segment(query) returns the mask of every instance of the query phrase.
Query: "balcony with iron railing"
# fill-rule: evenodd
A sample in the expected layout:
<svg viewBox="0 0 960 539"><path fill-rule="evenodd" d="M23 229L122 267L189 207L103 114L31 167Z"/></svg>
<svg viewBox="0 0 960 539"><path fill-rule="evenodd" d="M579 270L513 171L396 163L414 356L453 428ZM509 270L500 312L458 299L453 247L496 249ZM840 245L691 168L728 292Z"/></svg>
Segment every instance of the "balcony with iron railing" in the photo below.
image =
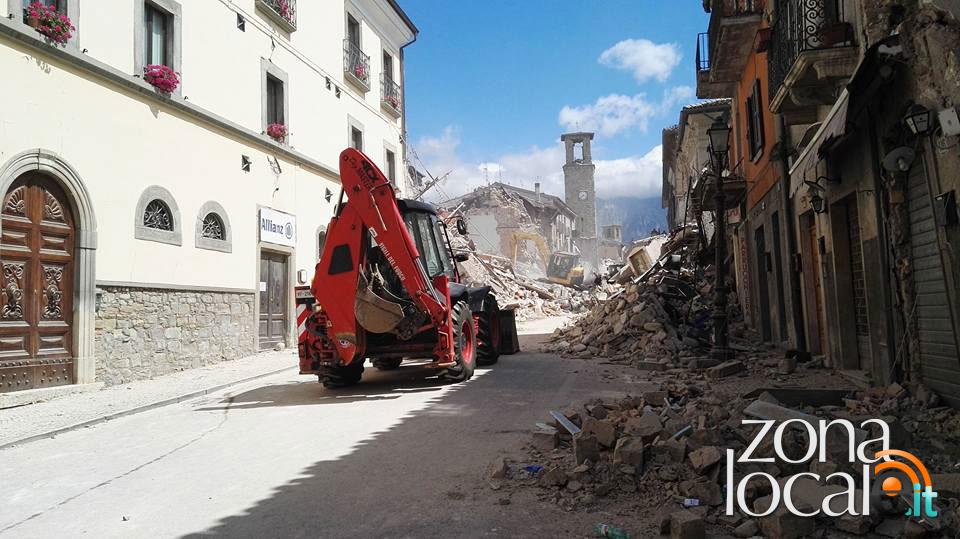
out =
<svg viewBox="0 0 960 539"><path fill-rule="evenodd" d="M766 7L766 0L714 0L706 5L711 14L707 33L698 34L696 52L697 86L697 94L699 98L714 98L731 97L736 83L740 78L749 56Z"/></svg>
<svg viewBox="0 0 960 539"><path fill-rule="evenodd" d="M802 94L803 98L799 100L806 106L826 105L832 103L835 98L835 82L849 77L855 68L858 56L852 25L848 22L844 9L844 0L776 0L776 19L773 26L768 60L769 72L769 92L772 111L780 112L783 107L792 108L801 104L788 96L792 93Z"/></svg>
<svg viewBox="0 0 960 539"><path fill-rule="evenodd" d="M289 32L295 31L297 27L297 0L256 0L256 5L265 15L282 28Z"/></svg>
<svg viewBox="0 0 960 539"><path fill-rule="evenodd" d="M399 117L402 110L402 98L400 85L393 80L392 76L386 73L381 73L381 106L395 117Z"/></svg>
<svg viewBox="0 0 960 539"><path fill-rule="evenodd" d="M344 72L347 78L364 91L370 90L370 57L363 52L359 45L349 39L345 39L343 43L344 51Z"/></svg>

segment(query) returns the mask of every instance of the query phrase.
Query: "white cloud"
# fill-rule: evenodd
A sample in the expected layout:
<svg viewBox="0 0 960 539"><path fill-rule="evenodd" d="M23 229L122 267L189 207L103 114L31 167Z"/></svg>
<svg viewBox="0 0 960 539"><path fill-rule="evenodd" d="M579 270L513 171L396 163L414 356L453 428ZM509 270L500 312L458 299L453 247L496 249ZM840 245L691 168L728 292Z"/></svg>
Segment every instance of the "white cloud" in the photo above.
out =
<svg viewBox="0 0 960 539"><path fill-rule="evenodd" d="M597 99L595 103L581 106L564 106L559 113L559 123L568 130L585 131L592 131L604 136L611 136L635 127L645 131L649 121L657 112L657 105L649 102L644 93L631 96L611 94Z"/></svg>
<svg viewBox="0 0 960 539"><path fill-rule="evenodd" d="M663 100L661 104L662 109L666 112L672 112L675 107L690 104L696 101L695 90L689 86L676 86L665 90Z"/></svg>
<svg viewBox="0 0 960 539"><path fill-rule="evenodd" d="M483 162L470 162L457 157L457 151L460 141L456 128L447 127L439 137L422 137L414 147L428 170L436 175L451 171L447 179L424 198L437 202L461 195L487 183L482 167L487 166L487 176L491 183L502 177L503 182L533 190L535 182L540 182L543 192L564 198L564 186L562 168L566 156L561 142L545 148L534 146L522 151L503 154L496 159ZM603 150L595 146L593 154L596 167L596 184L598 195L603 198L628 197L650 197L659 196L661 185L661 147L657 146L645 154L613 159L598 159Z"/></svg>
<svg viewBox="0 0 960 539"><path fill-rule="evenodd" d="M682 56L678 44L657 44L645 39L628 39L619 42L602 53L599 58L599 63L606 66L631 72L638 83L643 83L652 78L663 83L669 78L673 70L680 63Z"/></svg>
<svg viewBox="0 0 960 539"><path fill-rule="evenodd" d="M643 93L630 96L612 94L598 98L593 104L577 106L564 105L559 114L559 124L566 129L573 131L591 131L603 136L612 136L635 128L646 132L650 120L659 114L672 113L677 105L686 104L695 99L694 90L688 86L677 86L665 90L662 100L658 102L650 101Z"/></svg>

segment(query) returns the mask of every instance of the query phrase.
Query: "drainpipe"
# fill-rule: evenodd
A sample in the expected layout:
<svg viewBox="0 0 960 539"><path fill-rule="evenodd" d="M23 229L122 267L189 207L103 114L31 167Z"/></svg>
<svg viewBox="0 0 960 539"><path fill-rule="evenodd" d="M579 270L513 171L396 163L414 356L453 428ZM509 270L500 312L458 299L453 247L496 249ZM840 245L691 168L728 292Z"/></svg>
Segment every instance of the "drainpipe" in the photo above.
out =
<svg viewBox="0 0 960 539"><path fill-rule="evenodd" d="M787 226L783 228L787 235L787 245L789 256L789 276L793 325L796 336L796 346L798 351L804 352L808 351L801 296L800 268L796 264L799 252L796 234L795 218L790 196L790 185L789 168L787 164L789 141L788 132L782 115L778 113L773 116L778 148L778 152L772 156L779 170L781 181L783 212Z"/></svg>
<svg viewBox="0 0 960 539"><path fill-rule="evenodd" d="M402 154L401 159L405 170L407 166L407 150L406 146L407 132L407 105L406 82L405 59L405 48L411 45L417 41L418 33L414 31L413 39L400 47L399 62L400 66L402 105L401 116L402 120L401 141ZM410 196L408 193L406 196Z"/></svg>

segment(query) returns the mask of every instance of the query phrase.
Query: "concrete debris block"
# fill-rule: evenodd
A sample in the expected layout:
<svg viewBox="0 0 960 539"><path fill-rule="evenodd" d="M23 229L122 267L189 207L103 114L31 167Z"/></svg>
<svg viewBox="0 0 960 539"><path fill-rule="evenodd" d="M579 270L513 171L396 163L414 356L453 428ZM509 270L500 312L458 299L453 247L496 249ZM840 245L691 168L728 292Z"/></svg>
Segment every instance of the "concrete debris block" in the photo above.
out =
<svg viewBox="0 0 960 539"><path fill-rule="evenodd" d="M899 518L889 518L885 519L873 530L875 534L885 537L890 537L895 538L904 537L905 519L897 517Z"/></svg>
<svg viewBox="0 0 960 539"><path fill-rule="evenodd" d="M834 524L837 529L841 531L855 535L865 535L870 529L871 524L869 518L861 516L844 515L834 520Z"/></svg>
<svg viewBox="0 0 960 539"><path fill-rule="evenodd" d="M722 363L714 367L709 368L706 373L707 377L713 379L718 379L723 378L737 374L745 370L745 366L742 362L735 360L731 360Z"/></svg>
<svg viewBox="0 0 960 539"><path fill-rule="evenodd" d="M581 464L585 461L598 462L600 459L600 451L599 444L595 435L581 431L573 436L573 444L575 460L576 464Z"/></svg>
<svg viewBox="0 0 960 539"><path fill-rule="evenodd" d="M671 539L701 539L706 537L706 531L703 519L690 510L683 510L670 514L670 535Z"/></svg>
<svg viewBox="0 0 960 539"><path fill-rule="evenodd" d="M784 358L779 361L778 369L778 373L786 375L794 373L796 371L797 363L796 359L792 358Z"/></svg>
<svg viewBox="0 0 960 539"><path fill-rule="evenodd" d="M488 477L491 479L502 479L507 476L509 468L509 464L507 459L501 456L493 460L488 467Z"/></svg>
<svg viewBox="0 0 960 539"><path fill-rule="evenodd" d="M658 407L664 405L664 401L668 398L669 394L667 391L649 391L642 393L642 397L647 404Z"/></svg>
<svg viewBox="0 0 960 539"><path fill-rule="evenodd" d="M540 425L534 429L532 436L532 443L539 451L549 452L556 448L559 442L559 436L556 428L546 425Z"/></svg>
<svg viewBox="0 0 960 539"><path fill-rule="evenodd" d="M608 421L595 419L589 416L583 419L582 429L584 433L591 434L595 436L598 443L605 448L612 448L616 441L616 428L614 424Z"/></svg>
<svg viewBox="0 0 960 539"><path fill-rule="evenodd" d="M608 415L608 411L605 406L599 405L590 405L586 407L586 408L589 415L594 418L599 420L605 419Z"/></svg>
<svg viewBox="0 0 960 539"><path fill-rule="evenodd" d="M701 473L708 468L721 461L723 457L721 450L715 446L704 446L690 453L689 459L694 469L699 473Z"/></svg>
<svg viewBox="0 0 960 539"><path fill-rule="evenodd" d="M613 464L627 464L642 468L644 464L644 445L641 439L626 436L617 440L614 451L613 460Z"/></svg>
<svg viewBox="0 0 960 539"><path fill-rule="evenodd" d="M692 480L682 481L679 486L679 490L681 495L699 500L701 505L717 506L723 503L723 497L720 485L713 481L702 477Z"/></svg>
<svg viewBox="0 0 960 539"><path fill-rule="evenodd" d="M539 484L545 487L563 487L568 481L567 475L558 465L549 469L540 477Z"/></svg>
<svg viewBox="0 0 960 539"><path fill-rule="evenodd" d="M809 536L814 532L816 520L812 518L806 518L791 514L783 504L775 512L768 516L760 518L759 527L764 536L773 539L799 539ZM768 511L772 502L772 496L765 496L754 501L754 513L764 513ZM797 503L796 507L804 512L810 512L812 507Z"/></svg>
<svg viewBox="0 0 960 539"><path fill-rule="evenodd" d="M711 358L695 358L690 360L688 367L693 370L701 370L711 368L720 364L721 362L720 360Z"/></svg>
<svg viewBox="0 0 960 539"><path fill-rule="evenodd" d="M646 441L650 441L660 433L663 427L658 415L652 412L646 412L642 416L630 418L626 423L624 429L625 434L636 436Z"/></svg>
<svg viewBox="0 0 960 539"><path fill-rule="evenodd" d="M759 526L755 520L747 520L735 528L733 532L734 536L740 538L749 538L757 535L759 531Z"/></svg>
<svg viewBox="0 0 960 539"><path fill-rule="evenodd" d="M668 367L666 365L657 361L644 360L640 360L632 364L640 370L647 371L665 371Z"/></svg>

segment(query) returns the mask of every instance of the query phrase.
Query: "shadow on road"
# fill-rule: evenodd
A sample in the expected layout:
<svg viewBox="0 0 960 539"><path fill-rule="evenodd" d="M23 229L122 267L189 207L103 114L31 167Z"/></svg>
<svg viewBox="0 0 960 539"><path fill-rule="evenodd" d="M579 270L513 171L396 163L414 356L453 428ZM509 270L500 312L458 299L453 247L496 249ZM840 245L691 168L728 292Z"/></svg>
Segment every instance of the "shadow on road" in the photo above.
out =
<svg viewBox="0 0 960 539"><path fill-rule="evenodd" d="M297 406L331 404L343 404L364 401L397 399L406 394L432 392L440 391L447 383L438 379L436 369L429 368L422 364L412 364L388 371L380 371L368 365L365 369L361 382L357 385L338 389L325 389L315 376L303 376L302 381L288 382L263 386L225 398L217 405L197 408L197 411L209 411L222 410L228 407L232 410L285 406Z"/></svg>
<svg viewBox="0 0 960 539"><path fill-rule="evenodd" d="M235 396L235 404L278 406L347 401L337 399L389 398L410 391L437 391L437 398L388 429L360 441L348 455L327 459L321 454L290 454L289 458L304 461L300 475L275 488L272 493L241 512L221 519L217 525L186 537L454 537L488 535L537 537L567 535L560 521L571 522L558 508L524 504L506 505L479 501L490 491L478 484L487 462L510 446L519 447L532 425L550 409L607 388L596 377L571 377L574 362L553 357L522 354L502 358L499 364L466 383L450 386L448 392L431 380L410 380L403 369L378 374L345 392L324 392L316 382L270 386Z"/></svg>

